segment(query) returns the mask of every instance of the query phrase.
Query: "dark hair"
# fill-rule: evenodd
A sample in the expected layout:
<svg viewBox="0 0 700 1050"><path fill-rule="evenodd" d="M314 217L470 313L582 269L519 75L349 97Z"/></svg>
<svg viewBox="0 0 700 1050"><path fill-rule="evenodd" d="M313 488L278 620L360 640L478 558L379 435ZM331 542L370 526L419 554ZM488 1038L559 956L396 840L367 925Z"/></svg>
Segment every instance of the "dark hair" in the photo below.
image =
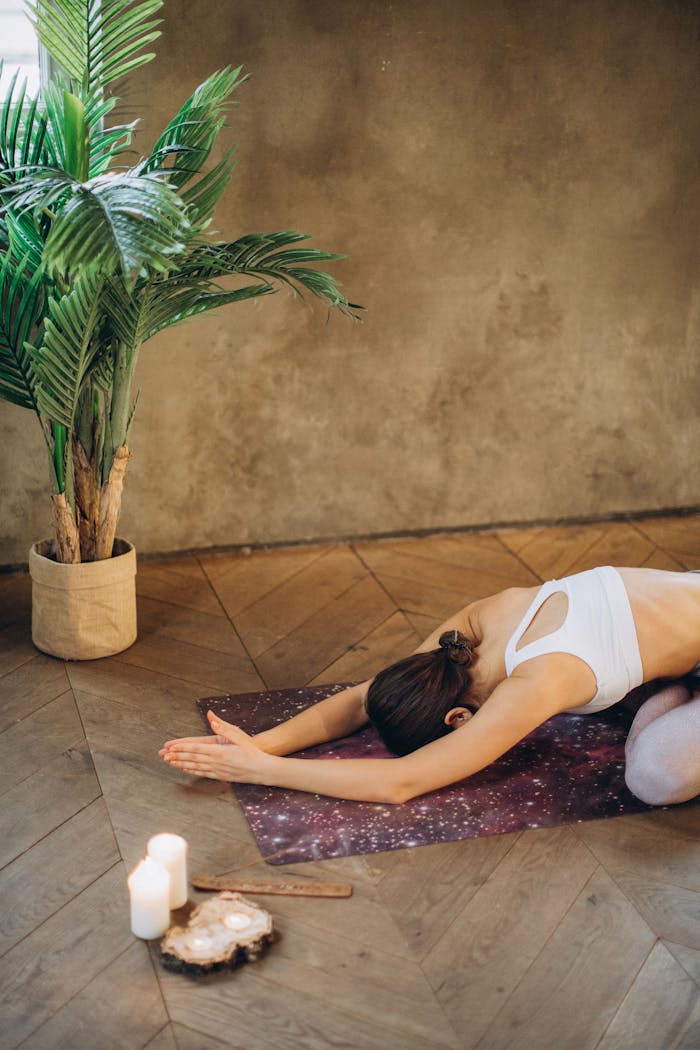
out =
<svg viewBox="0 0 700 1050"><path fill-rule="evenodd" d="M473 649L466 637L457 630L444 632L440 637L438 649L415 654L392 665L378 673L369 686L366 704L367 715L378 730L386 746L397 755L405 755L451 731L444 721L446 714L453 708L459 706L475 711L475 705L466 701L472 679L468 669L473 659Z"/></svg>

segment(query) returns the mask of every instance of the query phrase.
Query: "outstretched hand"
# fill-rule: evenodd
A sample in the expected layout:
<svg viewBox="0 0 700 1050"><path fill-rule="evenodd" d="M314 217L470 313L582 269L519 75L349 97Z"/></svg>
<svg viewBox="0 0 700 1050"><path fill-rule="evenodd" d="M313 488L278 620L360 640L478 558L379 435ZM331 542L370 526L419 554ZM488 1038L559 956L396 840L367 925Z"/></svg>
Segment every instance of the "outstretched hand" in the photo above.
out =
<svg viewBox="0 0 700 1050"><path fill-rule="evenodd" d="M264 782L264 771L270 756L256 746L252 738L238 727L219 718L210 710L207 717L215 736L181 738L167 741L159 752L159 756L168 764L191 775L218 780L257 783Z"/></svg>

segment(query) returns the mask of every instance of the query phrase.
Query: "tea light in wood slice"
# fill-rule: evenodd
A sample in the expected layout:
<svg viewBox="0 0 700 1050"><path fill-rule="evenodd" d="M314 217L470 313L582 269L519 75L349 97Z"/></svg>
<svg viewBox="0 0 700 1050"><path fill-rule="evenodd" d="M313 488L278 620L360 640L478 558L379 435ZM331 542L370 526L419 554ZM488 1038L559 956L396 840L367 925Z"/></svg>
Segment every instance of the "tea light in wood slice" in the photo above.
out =
<svg viewBox="0 0 700 1050"><path fill-rule="evenodd" d="M187 843L184 838L174 834L162 833L151 838L148 843L147 850L148 855L166 868L170 876L170 909L177 909L186 903L188 898L187 859Z"/></svg>
<svg viewBox="0 0 700 1050"><path fill-rule="evenodd" d="M148 940L160 937L168 928L170 921L170 876L166 868L149 856L138 864L127 880L130 895L131 917L131 929L136 936Z"/></svg>
<svg viewBox="0 0 700 1050"><path fill-rule="evenodd" d="M242 931L251 925L252 919L247 915L240 913L232 913L225 915L222 921L225 926L234 931L238 932Z"/></svg>

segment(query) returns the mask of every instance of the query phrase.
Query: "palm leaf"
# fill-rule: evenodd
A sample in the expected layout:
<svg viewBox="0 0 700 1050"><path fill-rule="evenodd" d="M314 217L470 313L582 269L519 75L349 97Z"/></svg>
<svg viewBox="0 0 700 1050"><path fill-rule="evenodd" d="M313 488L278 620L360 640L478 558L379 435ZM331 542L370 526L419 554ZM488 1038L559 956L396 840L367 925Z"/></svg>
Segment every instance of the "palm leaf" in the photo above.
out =
<svg viewBox="0 0 700 1050"><path fill-rule="evenodd" d="M38 164L45 157L46 117L38 108L38 100L27 96L26 81L19 81L19 70L11 79L5 98L0 106L0 179L5 182L14 181L22 175L20 169L27 165ZM0 76L2 73L3 63L0 59Z"/></svg>
<svg viewBox="0 0 700 1050"><path fill-rule="evenodd" d="M144 171L168 171L171 183L179 188L185 185L192 177L200 172L225 121L225 112L232 103L230 97L234 90L248 78L242 75L242 66L235 69L227 67L209 76L185 102L166 127L142 165Z"/></svg>
<svg viewBox="0 0 700 1050"><path fill-rule="evenodd" d="M39 382L37 400L39 408L52 422L64 426L70 434L76 414L80 394L100 344L93 337L100 315L101 278L81 277L76 279L70 291L59 299L50 300L41 343L37 346L26 346Z"/></svg>
<svg viewBox="0 0 700 1050"><path fill-rule="evenodd" d="M137 352L141 344L163 330L216 307L268 294L274 290L270 284L251 285L230 291L219 289L208 280L200 281L183 278L178 275L171 278L150 281L144 288L131 291L121 279L113 278L106 283L103 296L103 305L109 313L114 334L133 352Z"/></svg>
<svg viewBox="0 0 700 1050"><path fill-rule="evenodd" d="M349 316L359 319L354 311L363 308L355 304L349 303L333 277L323 271L303 264L343 259L343 255L313 248L290 248L289 246L308 239L308 235L293 231L281 231L274 233L262 233L246 235L235 242L203 245L190 255L188 262L195 274L211 277L227 275L240 275L262 277L268 282L277 281L284 283L297 294L307 291Z"/></svg>
<svg viewBox="0 0 700 1050"><path fill-rule="evenodd" d="M208 224L216 204L228 185L234 167L233 146L210 172L201 174L218 134L224 125L226 110L233 104L231 97L234 90L248 78L242 75L242 66L235 69L227 67L214 73L198 87L166 127L154 146L150 156L141 164L141 171L167 171L171 184L181 189L195 177L200 176L183 194L192 224L201 229Z"/></svg>
<svg viewBox="0 0 700 1050"><path fill-rule="evenodd" d="M37 399L37 381L26 344L35 338L42 319L43 293L41 269L32 269L29 255L17 261L9 248L0 260L0 397L21 407L32 409L39 414Z"/></svg>
<svg viewBox="0 0 700 1050"><path fill-rule="evenodd" d="M172 257L185 249L189 225L182 200L165 181L154 176L140 175L128 172L107 172L82 184L72 184L70 196L60 208L47 238L44 251L44 263L52 273L67 274L83 271L110 273L120 271L128 278L146 268L156 272L164 272L173 264ZM45 207L61 195L59 181L48 179L46 198L33 204ZM26 205L32 200L29 192L19 200L19 206Z"/></svg>
<svg viewBox="0 0 700 1050"><path fill-rule="evenodd" d="M70 78L74 89L88 95L101 91L111 83L154 58L153 53L141 53L142 49L158 38L160 20L151 18L162 7L162 0L83 0L32 0L25 5L42 44Z"/></svg>

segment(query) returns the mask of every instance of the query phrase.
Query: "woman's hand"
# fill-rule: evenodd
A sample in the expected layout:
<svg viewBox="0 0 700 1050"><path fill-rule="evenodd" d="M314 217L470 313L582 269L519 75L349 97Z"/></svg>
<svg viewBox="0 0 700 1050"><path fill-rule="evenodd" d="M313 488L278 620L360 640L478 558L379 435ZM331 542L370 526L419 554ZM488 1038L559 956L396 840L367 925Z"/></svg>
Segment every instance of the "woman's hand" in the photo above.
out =
<svg viewBox="0 0 700 1050"><path fill-rule="evenodd" d="M223 721L209 711L208 720L216 736L182 738L168 741L158 753L166 763L191 775L218 780L257 783L264 783L264 776L269 756L255 745L251 737L238 727Z"/></svg>

